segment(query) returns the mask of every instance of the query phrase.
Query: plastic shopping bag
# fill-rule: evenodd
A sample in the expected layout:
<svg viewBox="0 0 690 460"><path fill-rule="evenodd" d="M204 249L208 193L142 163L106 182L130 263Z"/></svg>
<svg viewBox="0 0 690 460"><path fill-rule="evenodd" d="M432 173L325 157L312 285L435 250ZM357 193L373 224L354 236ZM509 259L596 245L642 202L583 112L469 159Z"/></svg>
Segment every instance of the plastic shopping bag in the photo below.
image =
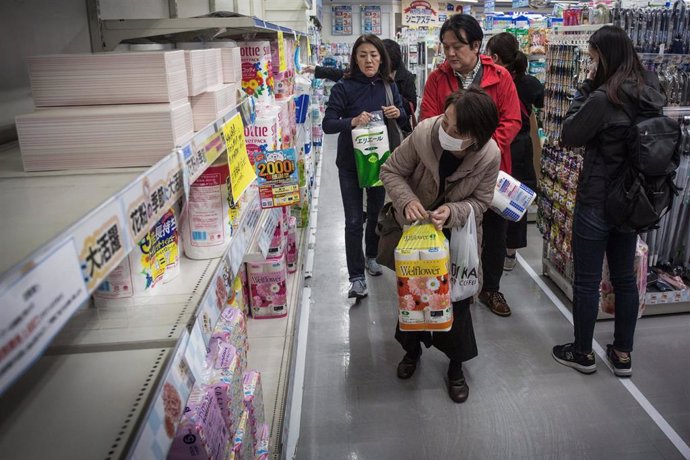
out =
<svg viewBox="0 0 690 460"><path fill-rule="evenodd" d="M454 302L466 299L471 297L478 293L479 289L479 254L478 250L476 222L473 208L471 208L466 224L462 227L454 227L452 230L450 246L451 268L451 300Z"/></svg>
<svg viewBox="0 0 690 460"><path fill-rule="evenodd" d="M381 111L372 112L372 121L366 125L358 127L352 130L352 138L354 149L355 160L358 176L359 184L361 188L367 187L382 186L382 182L379 178L380 169L391 154L389 144L388 131Z"/></svg>
<svg viewBox="0 0 690 460"><path fill-rule="evenodd" d="M638 235L636 251L634 262L634 268L639 297L639 305L638 318L642 318L646 305L645 301L647 286L648 256L648 246ZM601 312L615 316L615 295L612 284L610 280L610 275L607 258L605 257L603 266L602 279L600 286L600 297L599 306Z"/></svg>
<svg viewBox="0 0 690 460"><path fill-rule="evenodd" d="M453 321L453 312L450 296L448 265L448 243L444 235L431 224L416 224L406 228L395 251L395 266L398 283L399 313L399 327L401 331L449 331Z"/></svg>

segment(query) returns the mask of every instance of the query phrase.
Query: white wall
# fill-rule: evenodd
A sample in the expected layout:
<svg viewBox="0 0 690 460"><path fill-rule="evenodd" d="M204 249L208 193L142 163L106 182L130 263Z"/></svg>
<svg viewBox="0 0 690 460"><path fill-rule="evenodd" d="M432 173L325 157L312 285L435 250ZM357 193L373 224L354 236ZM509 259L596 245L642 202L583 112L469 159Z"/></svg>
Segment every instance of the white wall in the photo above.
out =
<svg viewBox="0 0 690 460"><path fill-rule="evenodd" d="M340 42L353 43L361 33L361 20L360 5L371 6L380 5L382 12L382 33L379 37L383 39L390 38L394 38L395 32L395 13L400 13L401 9L401 5L399 0L369 0L365 1L357 0L323 0L323 16L321 37L324 42L336 43ZM331 18L332 16L332 6L349 5L352 7L353 24L353 34L348 36L337 35L331 36L332 26Z"/></svg>
<svg viewBox="0 0 690 460"><path fill-rule="evenodd" d="M31 112L33 107L25 58L32 55L45 54L91 52L91 48L85 0L31 0L27 1L13 0L1 0L0 5L0 60L1 64L0 79L0 131L13 128L15 115Z"/></svg>

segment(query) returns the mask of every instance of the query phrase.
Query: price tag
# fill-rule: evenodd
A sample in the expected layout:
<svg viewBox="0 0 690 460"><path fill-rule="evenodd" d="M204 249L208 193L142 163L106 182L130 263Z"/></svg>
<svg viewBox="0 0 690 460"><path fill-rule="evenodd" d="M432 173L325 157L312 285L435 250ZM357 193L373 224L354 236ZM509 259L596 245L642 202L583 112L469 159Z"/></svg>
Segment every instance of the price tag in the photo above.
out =
<svg viewBox="0 0 690 460"><path fill-rule="evenodd" d="M0 286L0 306L0 383L0 394L4 391L39 355L74 312L88 297L88 292L83 279L74 242L71 238L49 253L25 266L17 276L6 279Z"/></svg>
<svg viewBox="0 0 690 460"><path fill-rule="evenodd" d="M256 175L249 159L246 146L244 134L244 128L241 116L237 114L223 126L223 133L227 148L227 155L230 173L230 183L233 203L237 203L242 194L256 178Z"/></svg>
<svg viewBox="0 0 690 460"><path fill-rule="evenodd" d="M278 49L279 57L279 72L287 72L287 60L286 56L285 47L284 36L282 31L278 31L277 34Z"/></svg>
<svg viewBox="0 0 690 460"><path fill-rule="evenodd" d="M118 202L113 202L98 211L83 224L76 228L73 233L83 277L88 292L92 292L105 278L127 255L133 246L122 210ZM155 190L152 185L151 194Z"/></svg>

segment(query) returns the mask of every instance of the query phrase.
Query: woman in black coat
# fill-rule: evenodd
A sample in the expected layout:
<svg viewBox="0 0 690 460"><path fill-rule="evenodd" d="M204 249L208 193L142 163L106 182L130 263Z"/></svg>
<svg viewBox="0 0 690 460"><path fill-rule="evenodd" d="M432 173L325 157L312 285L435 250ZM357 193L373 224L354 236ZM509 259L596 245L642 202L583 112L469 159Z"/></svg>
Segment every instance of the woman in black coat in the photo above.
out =
<svg viewBox="0 0 690 460"><path fill-rule="evenodd" d="M410 122L410 117L414 117L417 106L417 99L416 76L409 71L402 62L402 56L401 49L398 43L390 39L385 39L383 42L391 62L392 76L403 99L403 106L408 115L408 118L405 123L401 124L401 129L405 135L410 134L413 128Z"/></svg>

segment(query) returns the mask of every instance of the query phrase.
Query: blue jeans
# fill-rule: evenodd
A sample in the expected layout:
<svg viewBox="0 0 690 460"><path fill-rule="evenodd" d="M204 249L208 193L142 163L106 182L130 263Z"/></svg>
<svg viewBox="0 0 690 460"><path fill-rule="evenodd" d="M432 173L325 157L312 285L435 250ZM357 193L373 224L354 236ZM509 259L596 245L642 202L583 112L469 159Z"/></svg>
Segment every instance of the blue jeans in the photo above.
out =
<svg viewBox="0 0 690 460"><path fill-rule="evenodd" d="M634 270L634 259L636 250L637 234L620 232L607 222L603 209L581 205L577 205L574 213L573 234L573 251L575 276L573 317L574 321L575 350L588 354L592 349L593 336L600 298L599 288L602 276L603 258L606 253L609 266L610 278L615 294L615 319L614 346L618 351L631 352L633 348L633 341L639 306L639 299Z"/></svg>
<svg viewBox="0 0 690 460"><path fill-rule="evenodd" d="M376 226L379 213L384 204L385 192L384 187L375 187L367 188L366 233L364 230L363 191L359 186L357 172L339 169L339 178L345 217L345 237L346 255L349 277L350 281L365 279L365 256L362 247L362 240L364 235L366 250L366 258L375 258L377 254L379 237L376 233Z"/></svg>

